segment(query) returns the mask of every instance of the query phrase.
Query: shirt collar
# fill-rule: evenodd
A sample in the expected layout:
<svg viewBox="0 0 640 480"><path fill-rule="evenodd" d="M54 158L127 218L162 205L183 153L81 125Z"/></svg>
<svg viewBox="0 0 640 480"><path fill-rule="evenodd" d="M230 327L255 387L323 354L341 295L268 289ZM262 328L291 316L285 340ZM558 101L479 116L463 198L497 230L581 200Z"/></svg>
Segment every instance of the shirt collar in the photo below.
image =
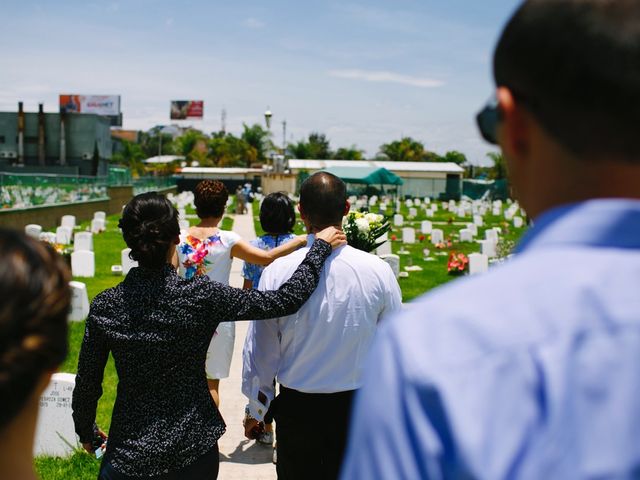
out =
<svg viewBox="0 0 640 480"><path fill-rule="evenodd" d="M557 207L541 215L534 225L523 237L515 251L519 253L531 249L549 245L568 244L575 244L587 246L640 249L640 201L628 199L596 199Z"/></svg>

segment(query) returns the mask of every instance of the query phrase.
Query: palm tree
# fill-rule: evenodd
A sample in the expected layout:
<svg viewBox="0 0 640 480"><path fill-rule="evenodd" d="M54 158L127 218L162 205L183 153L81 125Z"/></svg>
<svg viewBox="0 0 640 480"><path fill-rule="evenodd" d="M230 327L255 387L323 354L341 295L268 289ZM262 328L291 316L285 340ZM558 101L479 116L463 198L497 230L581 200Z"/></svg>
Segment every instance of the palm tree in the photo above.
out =
<svg viewBox="0 0 640 480"><path fill-rule="evenodd" d="M265 130L260 124L256 124L249 126L243 123L243 131L240 138L255 150L255 154L251 156L254 157L253 162L257 162L264 163L267 158L268 152L274 148L270 138L272 134L269 130ZM247 167L251 166L247 163Z"/></svg>

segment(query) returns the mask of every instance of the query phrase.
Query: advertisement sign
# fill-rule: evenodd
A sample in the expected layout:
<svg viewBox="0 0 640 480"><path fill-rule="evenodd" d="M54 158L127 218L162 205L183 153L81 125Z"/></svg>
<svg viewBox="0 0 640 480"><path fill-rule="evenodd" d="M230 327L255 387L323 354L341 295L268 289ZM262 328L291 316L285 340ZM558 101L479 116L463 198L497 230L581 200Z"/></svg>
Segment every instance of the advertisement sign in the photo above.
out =
<svg viewBox="0 0 640 480"><path fill-rule="evenodd" d="M60 113L83 113L94 114L117 117L120 115L120 96L114 95L79 95L61 94L59 98Z"/></svg>
<svg viewBox="0 0 640 480"><path fill-rule="evenodd" d="M204 101L186 100L176 100L172 101L171 100L170 117L173 120L198 119L203 119Z"/></svg>

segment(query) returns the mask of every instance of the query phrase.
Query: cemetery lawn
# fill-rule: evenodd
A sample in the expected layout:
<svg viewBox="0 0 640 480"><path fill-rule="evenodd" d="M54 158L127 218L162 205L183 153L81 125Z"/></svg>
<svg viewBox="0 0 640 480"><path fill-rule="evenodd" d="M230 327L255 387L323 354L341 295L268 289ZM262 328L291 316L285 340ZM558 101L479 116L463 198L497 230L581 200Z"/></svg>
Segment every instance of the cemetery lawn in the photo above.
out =
<svg viewBox="0 0 640 480"><path fill-rule="evenodd" d="M90 302L99 293L120 283L124 277L111 274L111 266L121 264L121 250L127 247L117 226L120 215L107 216L107 231L93 236L93 240L96 265L94 278L73 278L86 284ZM71 457L67 459L48 457L38 457L35 461L36 472L41 479L46 480L89 479L95 480L98 475L100 462L87 454L83 450L77 452ZM98 405L96 422L105 432L109 431L112 410L115 401L117 384L117 376L113 358L110 356L104 372L103 387L103 394ZM60 372L76 373L80 348L84 334L85 322L69 322L69 352L66 359L59 369ZM233 219L225 215L220 228L227 230L233 230ZM90 221L80 223L80 228L74 231L84 231L90 227ZM192 225L198 223L198 218L188 218Z"/></svg>
<svg viewBox="0 0 640 480"><path fill-rule="evenodd" d="M399 212L404 216L404 227L413 227L416 231L416 244L402 244L402 227L394 227L392 219L395 212L391 207L382 213L376 205L369 210L374 213L381 213L389 217L392 229L389 233L389 238L396 237L396 241L392 241L392 252L400 257L400 269L404 272L406 266L420 266L422 271L409 271L409 277L399 279L403 302L408 302L435 288L458 278L447 273L447 264L450 251L467 254L480 252L480 245L476 242L460 242L458 232L469 223L473 223L473 216L461 217L442 208L442 203L437 201L438 209L432 218L427 218L423 207L416 207L418 215L414 219L409 219L409 208L403 203ZM503 231L500 235L503 254L507 254L526 230L526 226L522 228L516 228L502 216L493 216L489 210L484 217L484 226L478 228L478 234L475 238L479 240L485 238L485 231L498 226ZM426 233L421 241L421 223L424 219L431 221L434 228L443 230L444 238L452 240L452 246L437 250ZM254 224L257 236L264 234L259 222L259 202L254 201L252 205L254 217ZM296 208L297 221L294 230L294 234L305 234L305 229ZM430 260L426 260L423 251L428 248ZM404 250L405 254L399 254Z"/></svg>

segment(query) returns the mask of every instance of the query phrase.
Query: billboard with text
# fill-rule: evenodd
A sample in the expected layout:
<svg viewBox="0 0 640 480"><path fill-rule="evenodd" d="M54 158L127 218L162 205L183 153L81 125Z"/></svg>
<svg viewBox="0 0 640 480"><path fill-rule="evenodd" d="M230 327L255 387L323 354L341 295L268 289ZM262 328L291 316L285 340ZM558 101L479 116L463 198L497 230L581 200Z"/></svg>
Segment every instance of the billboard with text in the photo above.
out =
<svg viewBox="0 0 640 480"><path fill-rule="evenodd" d="M203 119L204 101L188 100L175 100L171 101L170 110L170 117L172 120Z"/></svg>
<svg viewBox="0 0 640 480"><path fill-rule="evenodd" d="M120 113L120 96L114 95L81 95L61 94L59 97L60 113L85 113L102 115L107 116L118 116Z"/></svg>

